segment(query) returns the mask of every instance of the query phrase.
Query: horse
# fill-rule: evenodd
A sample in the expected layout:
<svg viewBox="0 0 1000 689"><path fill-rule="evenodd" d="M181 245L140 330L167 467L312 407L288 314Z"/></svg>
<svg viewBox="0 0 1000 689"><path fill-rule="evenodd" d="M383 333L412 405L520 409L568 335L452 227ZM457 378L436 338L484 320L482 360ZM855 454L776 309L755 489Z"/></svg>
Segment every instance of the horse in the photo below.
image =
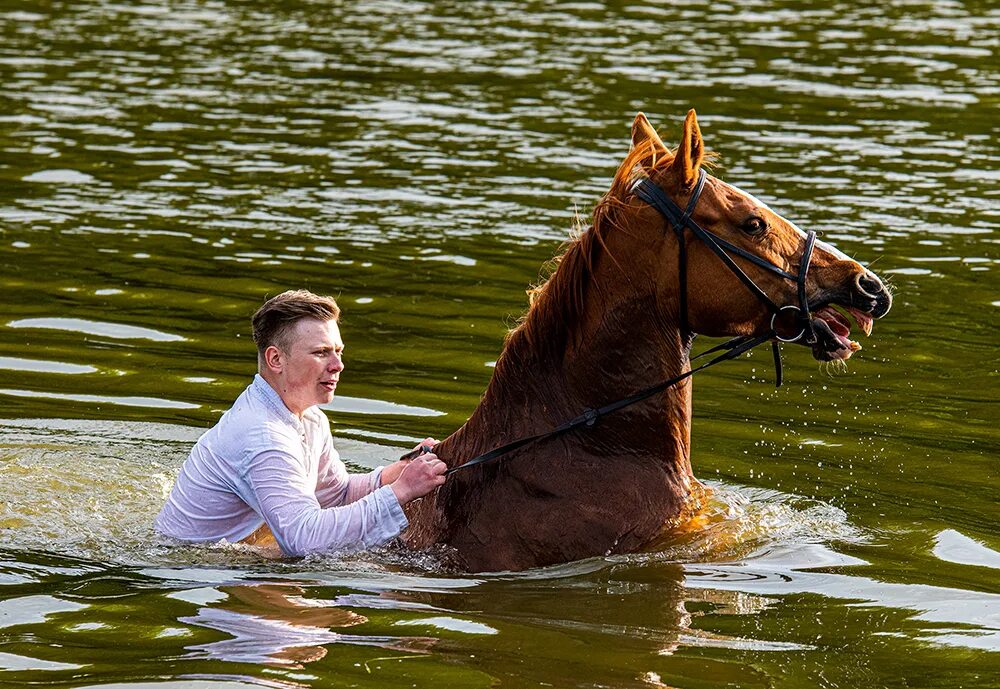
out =
<svg viewBox="0 0 1000 689"><path fill-rule="evenodd" d="M694 335L793 340L809 346L818 361L845 361L861 346L849 338L852 321L867 334L891 306L891 293L875 274L830 245L806 233L749 194L707 173L713 155L706 150L695 111L688 111L677 149L668 149L643 113L638 113L631 128L631 147L593 213L592 224L567 246L547 280L529 292L529 311L509 333L481 401L462 427L433 449L452 470L483 453L523 437L541 434L589 410L691 370L690 355ZM474 572L524 569L644 549L692 514L705 492L690 464L691 378L686 378L663 391L605 417L594 427L582 427L514 449L499 460L452 473L436 491L404 508L410 524L401 537L413 550L444 546L458 567ZM688 215L681 224L672 222L638 193L639 181L652 184ZM796 304L796 310L811 337L782 336L772 304ZM733 270L690 226L690 220L739 252ZM756 294L738 272L759 288Z"/></svg>

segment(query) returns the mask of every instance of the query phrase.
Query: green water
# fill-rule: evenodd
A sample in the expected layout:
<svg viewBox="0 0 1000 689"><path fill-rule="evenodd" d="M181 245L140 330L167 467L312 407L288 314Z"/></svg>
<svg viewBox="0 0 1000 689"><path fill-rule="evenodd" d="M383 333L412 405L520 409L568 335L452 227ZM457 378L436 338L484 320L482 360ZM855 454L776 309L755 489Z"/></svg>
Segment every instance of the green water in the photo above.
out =
<svg viewBox="0 0 1000 689"><path fill-rule="evenodd" d="M495 3L323 2L20 3L0 2L0 686L281 687L1000 687L1000 533L997 335L998 289L997 8L986 2ZM348 366L331 413L341 453L357 471L387 461L424 435L446 436L471 413L539 269L610 184L635 112L644 110L669 142L688 107L696 107L707 144L722 155L718 173L875 269L896 291L894 306L843 374L820 369L806 351L786 346L786 386L775 392L766 351L697 376L692 465L718 492L707 528L660 552L589 560L515 575L457 576L443 572L432 557L386 552L273 564L232 548L168 548L153 539L150 524L191 444L246 386L255 366L247 319L265 296L294 286L337 295L342 306Z"/></svg>

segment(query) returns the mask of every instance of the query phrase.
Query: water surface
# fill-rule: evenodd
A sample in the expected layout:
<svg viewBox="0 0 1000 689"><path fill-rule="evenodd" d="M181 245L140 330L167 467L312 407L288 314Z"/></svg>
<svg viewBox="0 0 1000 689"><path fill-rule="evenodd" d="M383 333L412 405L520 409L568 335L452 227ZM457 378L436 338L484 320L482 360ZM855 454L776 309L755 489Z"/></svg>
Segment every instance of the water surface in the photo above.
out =
<svg viewBox="0 0 1000 689"><path fill-rule="evenodd" d="M293 2L0 3L0 684L7 686L304 686L995 687L1000 671L1000 615L997 399L997 51L1000 15L988 2L812 3L772 0L731 3L331 3ZM819 368L807 352L786 346L786 385L775 392L765 351L700 375L696 380L693 465L716 490L702 531L649 553L595 559L523 573L464 576L444 570L434 554L372 553L274 564L235 547L172 548L154 538L149 527L191 444L239 394L254 372L248 318L265 297L294 286L338 296L349 366L330 413L341 454L359 471L388 461L424 435L446 436L473 411L509 328L526 307L525 290L604 191L628 146L628 126L642 109L670 142L689 107L696 107L707 144L722 155L716 172L887 277L896 291L895 306L843 373Z"/></svg>

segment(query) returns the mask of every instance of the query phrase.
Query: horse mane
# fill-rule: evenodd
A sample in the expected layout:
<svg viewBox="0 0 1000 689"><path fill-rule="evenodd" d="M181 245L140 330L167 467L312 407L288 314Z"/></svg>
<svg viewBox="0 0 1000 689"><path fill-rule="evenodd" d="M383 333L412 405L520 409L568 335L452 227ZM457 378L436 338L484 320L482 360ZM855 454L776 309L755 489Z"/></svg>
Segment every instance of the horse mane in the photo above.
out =
<svg viewBox="0 0 1000 689"><path fill-rule="evenodd" d="M612 230L624 230L624 212L631 187L637 179L665 168L673 161L674 153L658 150L652 140L647 139L632 148L617 169L609 189L593 209L591 226L581 231L579 222L574 235L563 246L562 251L543 267L541 282L528 290L529 308L516 327L508 333L507 345L522 337L532 351L561 353L583 315L589 289L597 288L592 279L595 262L601 254L606 254L617 264L616 258L608 251L606 239Z"/></svg>

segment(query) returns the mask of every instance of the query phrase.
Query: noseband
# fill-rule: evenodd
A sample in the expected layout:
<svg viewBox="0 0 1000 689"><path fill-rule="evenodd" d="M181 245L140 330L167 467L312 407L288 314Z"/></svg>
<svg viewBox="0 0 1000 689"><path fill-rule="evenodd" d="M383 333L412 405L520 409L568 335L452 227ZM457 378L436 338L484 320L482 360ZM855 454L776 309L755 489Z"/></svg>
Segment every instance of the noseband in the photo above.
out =
<svg viewBox="0 0 1000 689"><path fill-rule="evenodd" d="M681 330L684 336L690 336L687 302L687 246L685 229L689 231L719 257L730 271L761 301L771 314L769 329L765 339L771 340L776 369L776 384L781 385L782 375L779 342L796 342L803 339L806 344L815 343L816 337L806 294L805 284L817 234L812 229L808 232L798 274L793 274L754 254L750 253L703 228L693 220L692 215L700 199L706 179L706 172L700 169L698 181L685 210L681 209L659 186L646 177L637 181L632 190L636 196L657 210L665 219L677 237L679 248L679 295ZM779 306L743 271L729 254L734 254L797 285L798 304ZM777 329L778 320L785 313L789 313L800 328L794 337L782 336ZM762 336L741 336L701 354L732 348Z"/></svg>

